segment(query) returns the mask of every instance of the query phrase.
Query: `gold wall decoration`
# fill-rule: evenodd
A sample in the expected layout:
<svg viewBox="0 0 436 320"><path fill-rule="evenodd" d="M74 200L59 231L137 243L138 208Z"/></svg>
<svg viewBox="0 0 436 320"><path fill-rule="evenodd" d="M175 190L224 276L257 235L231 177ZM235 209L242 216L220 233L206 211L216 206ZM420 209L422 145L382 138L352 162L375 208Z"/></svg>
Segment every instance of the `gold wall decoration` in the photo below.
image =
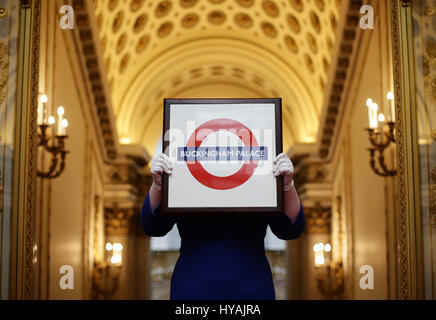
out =
<svg viewBox="0 0 436 320"><path fill-rule="evenodd" d="M424 84L426 95L431 102L436 106L436 72L431 72L434 71L434 66L436 66L436 39L428 35L424 41L424 47L422 59L422 71L424 78Z"/></svg>
<svg viewBox="0 0 436 320"><path fill-rule="evenodd" d="M8 74L9 70L8 65L9 65L8 60L8 58L6 50L6 44L0 40L0 105L2 105L6 96L6 89L8 81Z"/></svg>

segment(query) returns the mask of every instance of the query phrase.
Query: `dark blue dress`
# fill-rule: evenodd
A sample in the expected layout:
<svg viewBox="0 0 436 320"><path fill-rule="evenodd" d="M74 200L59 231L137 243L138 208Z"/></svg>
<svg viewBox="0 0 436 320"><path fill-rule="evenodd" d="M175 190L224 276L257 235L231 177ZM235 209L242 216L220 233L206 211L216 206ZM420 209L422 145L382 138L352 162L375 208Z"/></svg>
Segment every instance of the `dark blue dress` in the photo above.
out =
<svg viewBox="0 0 436 320"><path fill-rule="evenodd" d="M170 298L178 300L183 299L230 299L235 300L260 299L271 300L275 299L275 294L271 270L265 254L264 239L268 225L277 237L284 240L289 240L300 237L305 225L305 220L302 206L294 223L284 214L228 215L219 215L165 216L160 213L160 207L152 212L148 194L142 207L141 218L141 224L145 234L156 237L165 236L173 227L176 222L181 238L180 255L175 267L171 281L171 293Z"/></svg>

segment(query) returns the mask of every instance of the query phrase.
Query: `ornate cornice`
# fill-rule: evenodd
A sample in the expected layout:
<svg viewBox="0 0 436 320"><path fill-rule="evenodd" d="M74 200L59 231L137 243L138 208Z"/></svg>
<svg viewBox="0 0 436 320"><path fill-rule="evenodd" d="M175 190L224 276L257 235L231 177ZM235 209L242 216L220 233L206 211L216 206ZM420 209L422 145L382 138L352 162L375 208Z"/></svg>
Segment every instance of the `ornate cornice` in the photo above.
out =
<svg viewBox="0 0 436 320"><path fill-rule="evenodd" d="M325 95L325 100L324 104L325 112L320 124L320 142L318 152L321 158L326 158L331 152L332 143L336 135L338 129L336 125L340 111L344 106L344 90L346 82L349 78L351 62L357 37L358 28L360 16L359 10L363 3L361 0L349 0L348 7L346 14L344 26L342 30L342 36L338 38L339 48L335 64L331 64L334 68L333 72L332 83Z"/></svg>
<svg viewBox="0 0 436 320"><path fill-rule="evenodd" d="M106 78L102 69L101 57L99 55L99 51L96 47L99 45L98 34L96 34L96 29L92 27L91 19L92 8L89 8L89 2L85 0L75 0L73 3L77 29L78 27L79 40L81 44L82 54L84 56L85 68L87 72L92 92L95 110L99 121L101 134L103 138L107 155L109 159L115 159L117 154L117 136L114 124L113 112L110 102L110 96L107 87Z"/></svg>

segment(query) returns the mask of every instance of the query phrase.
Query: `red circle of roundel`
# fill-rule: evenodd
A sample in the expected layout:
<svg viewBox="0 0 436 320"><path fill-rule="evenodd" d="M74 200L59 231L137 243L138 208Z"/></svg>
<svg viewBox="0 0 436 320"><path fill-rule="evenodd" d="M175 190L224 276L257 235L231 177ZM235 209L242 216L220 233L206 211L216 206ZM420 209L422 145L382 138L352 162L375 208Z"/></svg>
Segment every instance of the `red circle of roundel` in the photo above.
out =
<svg viewBox="0 0 436 320"><path fill-rule="evenodd" d="M226 190L235 188L246 182L253 174L259 161L246 160L239 171L229 176L221 177L213 175L206 171L199 161L187 162L187 165L189 170L195 179L205 186L213 189L222 190ZM205 138L212 133L221 130L225 130L236 134L243 142L245 146L258 146L257 140L250 130L243 124L237 121L229 119L216 119L206 122L199 127L198 127L190 137L186 146L189 147L199 147Z"/></svg>

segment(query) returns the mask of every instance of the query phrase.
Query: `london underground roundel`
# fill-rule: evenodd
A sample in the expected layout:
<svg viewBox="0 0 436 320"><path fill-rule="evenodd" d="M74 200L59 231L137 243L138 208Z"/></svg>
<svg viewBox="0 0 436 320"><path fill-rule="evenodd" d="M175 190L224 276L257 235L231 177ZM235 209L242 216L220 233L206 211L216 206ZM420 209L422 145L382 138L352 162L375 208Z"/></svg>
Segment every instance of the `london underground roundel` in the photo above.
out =
<svg viewBox="0 0 436 320"><path fill-rule="evenodd" d="M186 147L182 147L178 148L178 160L185 161L190 172L195 179L200 183L209 188L217 190L228 190L240 186L250 179L257 167L259 160L267 160L267 147L259 146L255 137L251 131L244 125L237 121L223 118L211 120L204 123L195 130L188 140ZM210 161L212 160L230 160L239 161L243 164L237 172L228 176L219 176L212 174L205 169L200 161ZM243 142L244 146L213 146L201 147L202 143L207 136L218 131L227 131L234 134Z"/></svg>

